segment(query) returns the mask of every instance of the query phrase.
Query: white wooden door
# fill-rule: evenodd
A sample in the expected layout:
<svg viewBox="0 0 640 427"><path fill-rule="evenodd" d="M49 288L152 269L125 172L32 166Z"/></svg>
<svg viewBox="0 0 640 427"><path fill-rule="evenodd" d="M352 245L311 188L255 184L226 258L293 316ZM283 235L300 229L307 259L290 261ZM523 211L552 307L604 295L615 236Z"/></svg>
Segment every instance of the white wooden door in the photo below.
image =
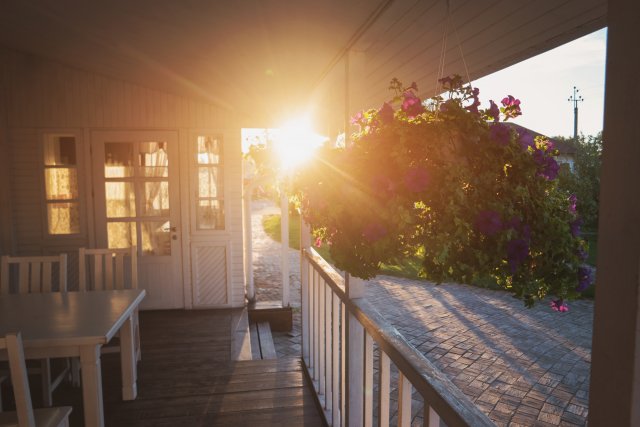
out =
<svg viewBox="0 0 640 427"><path fill-rule="evenodd" d="M176 132L164 131L97 131L92 133L91 150L92 155L96 242L96 247L123 248L138 246L138 284L148 292L141 306L146 309L184 308L183 287L181 277L180 212L179 205L178 136Z"/></svg>

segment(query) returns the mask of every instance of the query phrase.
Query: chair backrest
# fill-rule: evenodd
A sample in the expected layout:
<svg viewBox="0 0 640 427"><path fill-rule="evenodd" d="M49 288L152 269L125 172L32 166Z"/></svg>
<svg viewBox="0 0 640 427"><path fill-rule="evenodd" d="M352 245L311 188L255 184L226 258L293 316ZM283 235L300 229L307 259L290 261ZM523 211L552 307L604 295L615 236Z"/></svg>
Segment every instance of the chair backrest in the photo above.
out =
<svg viewBox="0 0 640 427"><path fill-rule="evenodd" d="M4 337L0 337L0 349L7 349L11 379L16 405L19 427L35 427L35 420L28 380L22 340L21 334L18 332L8 334Z"/></svg>
<svg viewBox="0 0 640 427"><path fill-rule="evenodd" d="M138 288L137 254L137 248L134 246L128 249L93 249L79 248L79 291L98 290L125 289L127 288L134 289ZM88 279L90 280L92 286L88 286ZM128 259L128 266L126 261Z"/></svg>
<svg viewBox="0 0 640 427"><path fill-rule="evenodd" d="M17 265L18 276L16 282L18 287L13 291L21 294L30 293L52 292L54 283L53 276L54 271L53 267L57 262L58 266L58 292L67 292L67 254L61 254L56 256L44 256L22 257L2 256L0 268L0 295L5 295L11 293L11 277L10 272L13 265Z"/></svg>

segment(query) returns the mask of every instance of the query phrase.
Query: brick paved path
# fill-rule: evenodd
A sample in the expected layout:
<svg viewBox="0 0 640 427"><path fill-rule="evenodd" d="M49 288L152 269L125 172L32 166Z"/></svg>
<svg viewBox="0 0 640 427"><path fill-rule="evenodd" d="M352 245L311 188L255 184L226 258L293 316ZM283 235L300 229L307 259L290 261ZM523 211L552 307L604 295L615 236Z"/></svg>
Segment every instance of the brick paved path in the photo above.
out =
<svg viewBox="0 0 640 427"><path fill-rule="evenodd" d="M541 304L532 309L525 309L521 302L507 293L454 284L435 285L422 281L380 276L368 284L367 299L420 351L439 368L483 411L498 425L524 426L537 425L586 425L593 309L592 301L578 301L571 303L569 313L554 313L547 305ZM280 299L279 245L263 233L260 219L265 212L278 213L272 204L258 204L254 210L254 267L258 298L263 295L273 299ZM278 355L300 354L300 324L298 311L294 319L294 331L289 334L274 334ZM292 305L299 308L299 257L296 251L290 251ZM415 422L420 422L419 398L414 404Z"/></svg>

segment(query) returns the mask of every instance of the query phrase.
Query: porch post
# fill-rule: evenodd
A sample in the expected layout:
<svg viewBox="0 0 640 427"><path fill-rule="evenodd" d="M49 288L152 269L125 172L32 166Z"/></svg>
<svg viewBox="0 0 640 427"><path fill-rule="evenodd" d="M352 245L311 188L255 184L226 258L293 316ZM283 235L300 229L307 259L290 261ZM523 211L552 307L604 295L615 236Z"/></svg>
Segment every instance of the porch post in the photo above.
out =
<svg viewBox="0 0 640 427"><path fill-rule="evenodd" d="M365 331L363 326L349 310L346 316L346 334L345 339L346 367L345 378L346 378L345 395L347 400L346 409L346 426L353 427L364 426L364 363ZM346 274L345 286L348 298L352 299L364 297L364 280Z"/></svg>
<svg viewBox="0 0 640 427"><path fill-rule="evenodd" d="M604 142L601 184L597 271L590 391L589 424L593 426L640 426L640 199L638 192L640 181L640 129L638 125L640 92L640 86L637 81L640 68L640 17L635 0L608 0L608 39L606 68Z"/></svg>
<svg viewBox="0 0 640 427"><path fill-rule="evenodd" d="M309 264L303 254L304 250L309 250L311 245L310 227L303 219L301 214L300 221L301 221L300 232L300 269L301 291L301 316L302 338L302 355L307 367L309 364L310 358L309 349L309 342L311 334L309 327Z"/></svg>
<svg viewBox="0 0 640 427"><path fill-rule="evenodd" d="M253 270L253 264L252 231L252 220L251 216L252 204L252 195L254 187L253 184L249 184L245 187L245 191L243 199L244 223L244 233L245 261L244 265L245 269L245 278L247 298L249 302L255 302L255 292Z"/></svg>
<svg viewBox="0 0 640 427"><path fill-rule="evenodd" d="M4 81L0 80L0 111L0 255L6 255L13 254L13 234L11 204L10 170L11 152L8 137L7 109L6 108L7 102L6 95L8 92ZM0 77L2 76L2 72L0 72Z"/></svg>
<svg viewBox="0 0 640 427"><path fill-rule="evenodd" d="M284 188L281 191L281 263L282 285L282 306L286 307L290 305L289 266L289 258L288 254L289 248L289 227L288 198Z"/></svg>

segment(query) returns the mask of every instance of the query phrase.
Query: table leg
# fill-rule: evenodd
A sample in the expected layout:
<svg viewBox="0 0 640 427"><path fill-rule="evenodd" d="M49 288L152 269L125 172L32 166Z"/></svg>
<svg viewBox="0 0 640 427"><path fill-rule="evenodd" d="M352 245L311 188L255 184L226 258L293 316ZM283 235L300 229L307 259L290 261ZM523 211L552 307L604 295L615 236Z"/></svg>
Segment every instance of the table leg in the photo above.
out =
<svg viewBox="0 0 640 427"><path fill-rule="evenodd" d="M122 396L123 400L134 400L137 396L137 358L135 353L133 315L127 318L120 330L120 348L122 376Z"/></svg>
<svg viewBox="0 0 640 427"><path fill-rule="evenodd" d="M104 422L101 369L100 350L100 345L85 346L80 348L80 358L82 378L83 407L84 411L85 427L104 427Z"/></svg>

